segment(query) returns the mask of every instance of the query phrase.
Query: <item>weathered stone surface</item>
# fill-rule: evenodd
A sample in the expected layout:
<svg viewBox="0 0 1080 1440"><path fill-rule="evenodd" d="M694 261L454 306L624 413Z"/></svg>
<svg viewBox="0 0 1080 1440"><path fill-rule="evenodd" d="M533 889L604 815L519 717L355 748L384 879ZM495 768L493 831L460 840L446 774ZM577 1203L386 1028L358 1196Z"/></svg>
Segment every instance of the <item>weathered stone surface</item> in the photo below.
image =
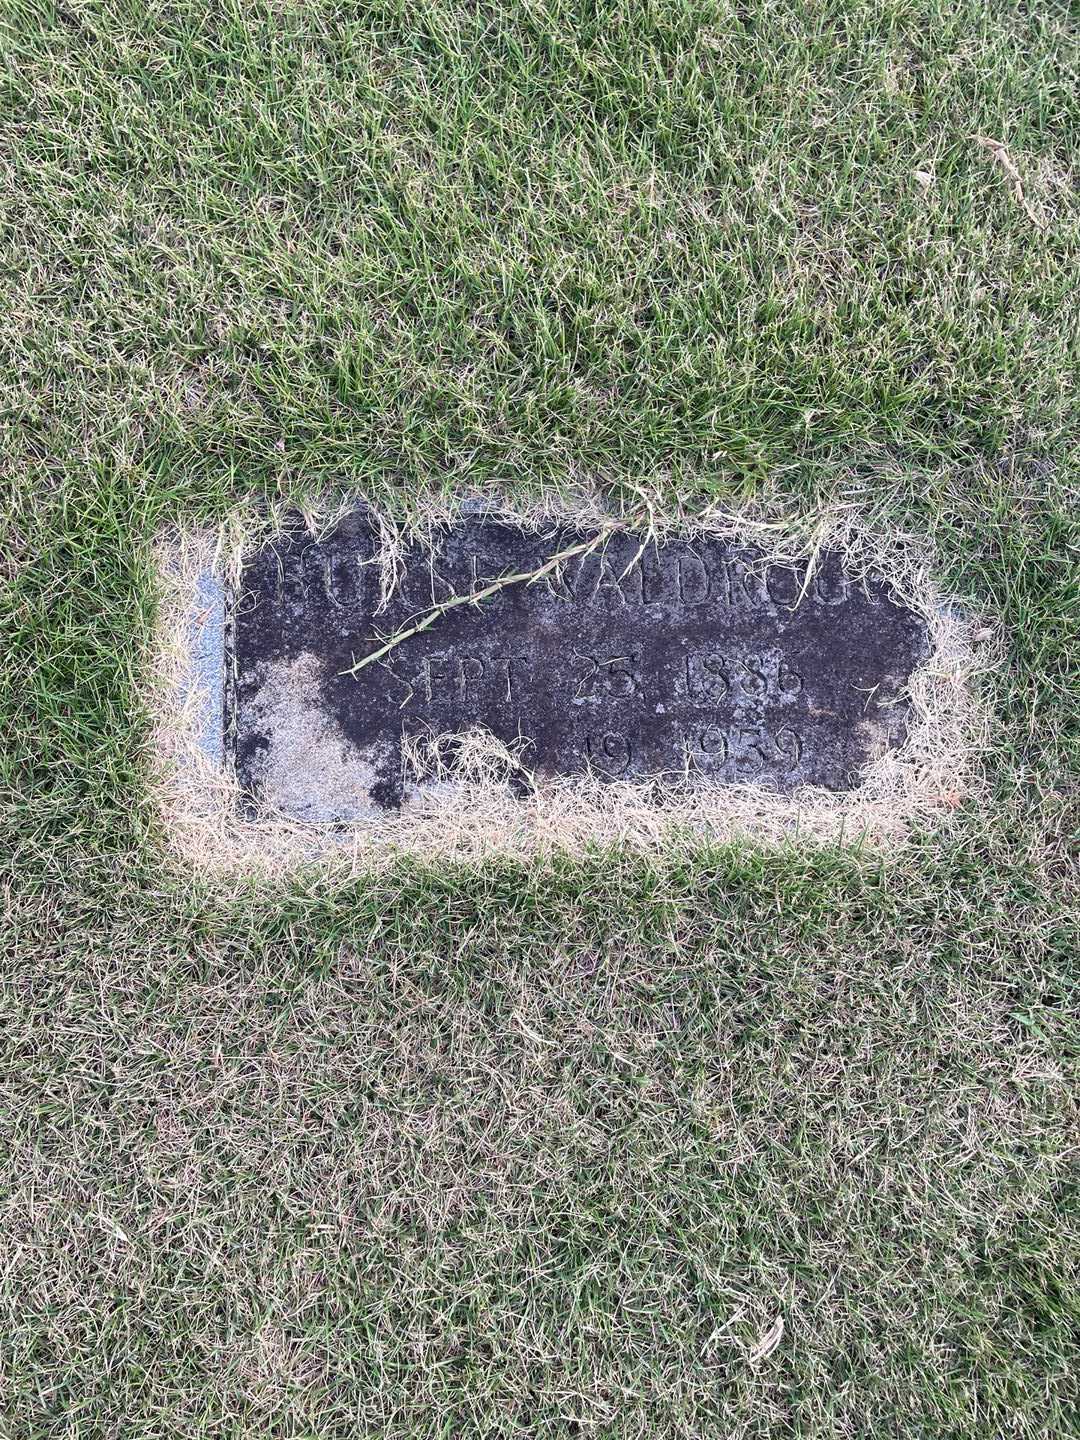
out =
<svg viewBox="0 0 1080 1440"><path fill-rule="evenodd" d="M491 519L466 519L442 536L432 553L413 547L388 606L380 612L377 540L366 514L358 510L317 543L298 525L249 558L230 612L226 742L244 788L299 820L347 821L401 805L412 783L402 774L403 735L456 734L480 726L521 749L525 767L540 777L594 772L606 778L721 784L754 781L787 793L804 784L849 789L865 762L902 743L910 711L903 691L928 650L925 624L877 583L855 584L845 575L839 555L826 555L807 584L805 567L762 567L760 554L711 538L679 539L641 549L637 537L620 534L536 584L509 584L483 603L448 609L431 627L352 675L353 664L430 608L505 575L536 570L553 554L590 540L570 528L536 537Z"/></svg>

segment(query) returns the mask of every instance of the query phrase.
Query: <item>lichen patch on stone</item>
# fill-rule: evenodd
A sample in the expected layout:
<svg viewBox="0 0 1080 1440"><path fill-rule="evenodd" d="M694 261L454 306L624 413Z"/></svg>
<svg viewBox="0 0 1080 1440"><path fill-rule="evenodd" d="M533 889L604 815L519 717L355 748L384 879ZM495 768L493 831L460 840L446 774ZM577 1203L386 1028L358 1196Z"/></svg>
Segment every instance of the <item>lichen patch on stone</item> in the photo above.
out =
<svg viewBox="0 0 1080 1440"><path fill-rule="evenodd" d="M355 818L374 817L377 808L369 798L376 779L376 767L352 744L321 705L319 691L322 663L314 654L302 653L292 660L253 663L255 687L240 722L251 755L250 772L262 811L296 821L323 824L339 821L343 813Z"/></svg>

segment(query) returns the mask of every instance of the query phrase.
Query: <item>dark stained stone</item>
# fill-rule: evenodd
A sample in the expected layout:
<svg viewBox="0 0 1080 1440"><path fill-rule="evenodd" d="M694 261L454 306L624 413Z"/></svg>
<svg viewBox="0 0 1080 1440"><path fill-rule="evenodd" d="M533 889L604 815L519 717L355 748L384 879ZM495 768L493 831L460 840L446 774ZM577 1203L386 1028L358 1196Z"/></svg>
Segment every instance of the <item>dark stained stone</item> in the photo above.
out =
<svg viewBox="0 0 1080 1440"><path fill-rule="evenodd" d="M835 552L825 556L807 584L806 567L762 566L759 553L704 536L642 547L639 537L619 533L538 583L511 583L482 603L451 608L426 629L353 675L348 669L387 638L452 596L475 592L501 576L537 570L550 556L592 538L569 527L537 536L492 519L466 518L438 538L433 552L414 546L388 606L378 614L377 536L365 511L357 509L317 543L298 523L247 560L229 619L225 740L243 788L299 819L339 822L401 805L411 782L403 780L402 735L451 735L482 726L507 743L524 740L523 765L541 778L592 771L607 779L663 778L674 784L757 782L787 793L806 783L841 791L857 783L859 767L904 740L908 718L907 681L929 652L925 624L878 583L853 583Z"/></svg>

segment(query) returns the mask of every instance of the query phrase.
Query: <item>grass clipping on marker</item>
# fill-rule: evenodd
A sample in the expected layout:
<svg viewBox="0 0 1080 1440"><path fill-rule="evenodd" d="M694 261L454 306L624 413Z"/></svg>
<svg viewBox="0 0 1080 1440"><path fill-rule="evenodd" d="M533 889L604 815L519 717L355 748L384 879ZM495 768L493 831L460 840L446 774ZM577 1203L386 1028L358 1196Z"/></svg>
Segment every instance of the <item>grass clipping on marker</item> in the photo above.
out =
<svg viewBox="0 0 1080 1440"><path fill-rule="evenodd" d="M908 684L912 713L905 743L864 767L858 787L842 793L806 786L788 797L755 783L685 786L650 780L604 782L590 775L539 780L524 798L510 787L511 775L528 766L525 756L480 727L449 737L430 735L405 740L406 779L420 784L400 810L347 824L300 823L266 808L252 819L242 815L240 787L206 738L211 666L221 658L200 640L208 619L206 576L237 583L244 552L273 534L282 517L233 516L218 529L188 529L162 540L158 551L159 609L152 656L153 706L152 779L170 848L188 866L216 871L285 870L299 864L324 863L362 870L405 853L468 859L610 845L668 849L680 841L737 841L887 846L901 843L913 825L943 820L972 795L979 783L978 758L988 743L988 714L972 682L995 663L990 631L976 625L944 600L932 581L930 559L917 543L866 523L848 506L795 522L713 510L688 518L644 497L641 513L622 521L589 500L549 507L485 505L480 513L540 534L569 523L586 533L631 530L647 545L673 534L707 534L760 551L756 566L816 559L822 550L839 549L851 576L881 579L927 624L931 654ZM419 540L433 550L438 534L463 516L462 501L428 502L399 524L378 513L380 585L385 604L400 578L405 547ZM328 532L353 501L304 516L314 536Z"/></svg>

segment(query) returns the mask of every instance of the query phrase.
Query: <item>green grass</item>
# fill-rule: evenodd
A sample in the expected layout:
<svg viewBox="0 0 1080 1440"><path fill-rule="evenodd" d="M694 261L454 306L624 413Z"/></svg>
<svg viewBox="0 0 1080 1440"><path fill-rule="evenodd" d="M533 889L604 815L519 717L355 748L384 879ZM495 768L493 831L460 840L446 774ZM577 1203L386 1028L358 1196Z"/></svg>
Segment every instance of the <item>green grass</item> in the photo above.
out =
<svg viewBox="0 0 1080 1440"><path fill-rule="evenodd" d="M1 14L0 365L0 884L0 1434L25 1437L389 1437L1068 1436L1080 1425L1080 1202L1076 1166L1080 537L1077 282L1078 29L1065 4L970 0L468 5L9 4ZM944 584L1003 631L1007 660L986 683L995 717L985 799L896 857L699 850L428 869L414 863L331 888L306 876L228 896L171 868L143 775L148 720L140 689L154 616L149 544L161 527L254 497L355 486L391 503L465 483L538 492L586 481L622 502L642 483L690 503L751 500L788 513L853 496L929 540ZM976 135L1006 142L1034 221Z"/></svg>

